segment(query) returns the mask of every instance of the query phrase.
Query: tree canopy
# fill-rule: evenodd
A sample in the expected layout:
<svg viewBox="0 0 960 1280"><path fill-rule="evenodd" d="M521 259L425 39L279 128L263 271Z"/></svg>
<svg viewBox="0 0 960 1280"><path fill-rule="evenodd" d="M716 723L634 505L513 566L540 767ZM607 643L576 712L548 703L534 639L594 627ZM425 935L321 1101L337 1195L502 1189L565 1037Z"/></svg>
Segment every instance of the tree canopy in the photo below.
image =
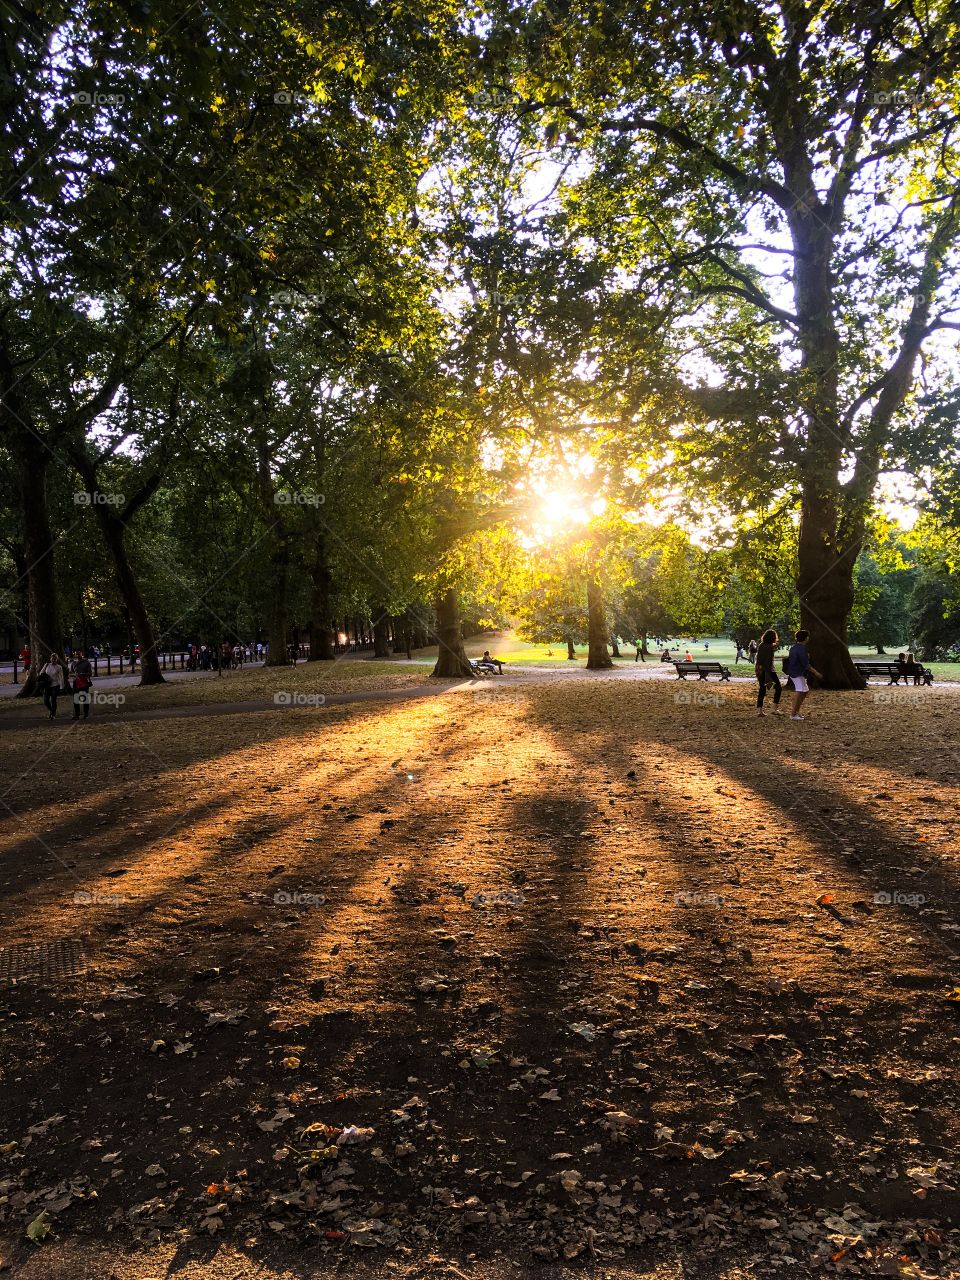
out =
<svg viewBox="0 0 960 1280"><path fill-rule="evenodd" d="M562 644L590 640L590 665L606 665L609 641L712 629L744 639L769 624L807 626L816 664L833 687L859 687L847 644L909 642L941 653L956 640L957 337L960 331L958 17L954 6L748 0L710 12L691 4L554 3L300 6L295 12L234 1L216 11L172 6L21 5L6 20L0 43L3 199L0 376L4 508L0 544L12 585L1 602L9 636L30 639L35 665L75 626L127 626L140 646L144 680L162 681L158 652L200 632L212 641L263 634L281 664L293 629L310 637L310 658L331 660L342 619L426 619L439 645L438 675L469 672L461 641L462 613Z"/></svg>

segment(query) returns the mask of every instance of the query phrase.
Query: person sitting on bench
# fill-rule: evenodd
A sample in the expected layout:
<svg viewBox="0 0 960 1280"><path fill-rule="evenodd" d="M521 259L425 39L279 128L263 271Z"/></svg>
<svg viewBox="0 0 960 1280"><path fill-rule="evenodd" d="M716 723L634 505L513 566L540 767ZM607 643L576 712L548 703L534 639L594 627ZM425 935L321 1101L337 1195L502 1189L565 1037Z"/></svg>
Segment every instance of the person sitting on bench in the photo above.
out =
<svg viewBox="0 0 960 1280"><path fill-rule="evenodd" d="M491 671L496 669L498 674L502 674L502 668L503 664L502 660L496 659L491 656L489 652L485 650L477 665L482 669Z"/></svg>
<svg viewBox="0 0 960 1280"><path fill-rule="evenodd" d="M920 686L923 675L923 669L916 661L913 652L908 652L903 663L898 663L905 679L912 678L915 686Z"/></svg>

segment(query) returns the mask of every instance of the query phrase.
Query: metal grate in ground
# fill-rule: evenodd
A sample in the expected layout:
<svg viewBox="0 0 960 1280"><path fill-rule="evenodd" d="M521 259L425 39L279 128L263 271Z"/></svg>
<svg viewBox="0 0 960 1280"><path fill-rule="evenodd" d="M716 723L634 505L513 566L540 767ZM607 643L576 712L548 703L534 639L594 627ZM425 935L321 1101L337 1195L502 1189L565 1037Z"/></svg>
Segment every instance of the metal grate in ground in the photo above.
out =
<svg viewBox="0 0 960 1280"><path fill-rule="evenodd" d="M47 981L57 982L84 973L87 967L82 942L78 939L59 939L48 942L18 944L0 949L0 983L24 980Z"/></svg>

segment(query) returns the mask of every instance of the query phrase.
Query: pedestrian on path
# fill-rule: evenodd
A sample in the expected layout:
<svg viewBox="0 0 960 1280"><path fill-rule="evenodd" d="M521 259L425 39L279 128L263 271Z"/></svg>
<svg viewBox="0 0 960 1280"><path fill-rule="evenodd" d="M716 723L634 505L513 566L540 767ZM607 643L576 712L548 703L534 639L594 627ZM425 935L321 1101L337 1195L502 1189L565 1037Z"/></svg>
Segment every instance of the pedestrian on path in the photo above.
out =
<svg viewBox="0 0 960 1280"><path fill-rule="evenodd" d="M794 690L793 702L790 720L797 721L803 720L800 710L809 692L809 680L811 676L821 679L820 673L811 665L807 645L809 633L806 629L800 629L795 634L795 643L790 649L787 660L786 673L792 681Z"/></svg>
<svg viewBox="0 0 960 1280"><path fill-rule="evenodd" d="M56 718L57 712L57 702L60 692L64 689L66 682L64 671L57 654L51 653L48 661L41 670L40 681L43 691L43 701L51 720Z"/></svg>
<svg viewBox="0 0 960 1280"><path fill-rule="evenodd" d="M88 659L81 655L73 664L74 677L73 688L73 721L78 722L81 717L81 710L84 721L88 718L92 698L90 692L92 685L92 666Z"/></svg>
<svg viewBox="0 0 960 1280"><path fill-rule="evenodd" d="M774 666L775 652L780 643L776 630L770 629L763 633L761 640L756 650L755 673L758 681L757 712L759 716L765 715L764 704L767 686L772 685L774 689L773 702L773 714L782 715L779 705L782 693L782 685Z"/></svg>

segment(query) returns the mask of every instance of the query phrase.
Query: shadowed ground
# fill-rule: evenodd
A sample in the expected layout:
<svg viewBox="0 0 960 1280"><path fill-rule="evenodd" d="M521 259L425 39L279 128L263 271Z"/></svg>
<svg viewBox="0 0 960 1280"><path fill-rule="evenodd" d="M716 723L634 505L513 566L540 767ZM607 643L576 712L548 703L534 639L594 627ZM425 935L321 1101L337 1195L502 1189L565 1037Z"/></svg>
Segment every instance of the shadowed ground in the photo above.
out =
<svg viewBox="0 0 960 1280"><path fill-rule="evenodd" d="M682 691L662 682L595 679L544 686L491 683L438 698L287 713L28 729L4 737L0 835L0 945L80 938L89 968L78 977L0 985L3 1034L0 1191L5 1254L30 1277L90 1273L135 1250L132 1275L551 1274L565 1265L618 1275L957 1275L956 1066L960 1036L958 901L956 695L941 689L891 703L866 695L815 695L805 724L753 718L749 685Z"/></svg>

